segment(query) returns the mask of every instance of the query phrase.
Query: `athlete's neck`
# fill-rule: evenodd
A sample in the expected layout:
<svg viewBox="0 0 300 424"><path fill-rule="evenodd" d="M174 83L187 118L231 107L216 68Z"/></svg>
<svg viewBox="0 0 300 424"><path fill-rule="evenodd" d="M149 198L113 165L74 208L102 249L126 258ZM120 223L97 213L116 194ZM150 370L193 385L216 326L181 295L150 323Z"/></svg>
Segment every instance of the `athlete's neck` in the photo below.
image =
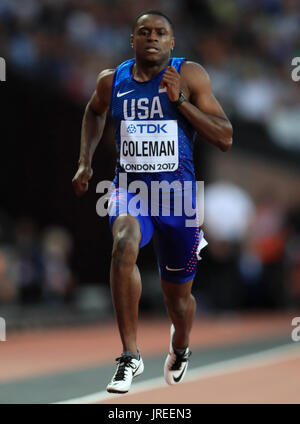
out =
<svg viewBox="0 0 300 424"><path fill-rule="evenodd" d="M144 63L136 59L136 61L133 66L132 71L132 75L135 80L139 82L144 82L149 80L153 78L161 72L164 68L168 66L169 61L168 57L163 63L155 64Z"/></svg>

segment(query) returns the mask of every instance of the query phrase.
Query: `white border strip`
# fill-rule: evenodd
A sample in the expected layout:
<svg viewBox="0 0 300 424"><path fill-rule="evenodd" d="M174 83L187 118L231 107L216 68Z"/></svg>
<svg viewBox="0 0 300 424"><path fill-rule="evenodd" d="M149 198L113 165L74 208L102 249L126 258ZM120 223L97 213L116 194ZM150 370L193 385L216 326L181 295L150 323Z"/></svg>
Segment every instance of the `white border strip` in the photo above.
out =
<svg viewBox="0 0 300 424"><path fill-rule="evenodd" d="M278 347L262 351L258 353L251 354L228 360L221 361L216 363L198 367L187 371L186 377L182 384L211 377L219 376L234 372L238 372L252 368L263 366L270 365L287 360L291 360L300 357L300 350L299 346L289 344ZM164 378L158 377L139 383L135 383L129 394L110 394L105 391L103 391L64 401L54 402L54 404L85 404L99 402L109 399L120 397L129 396L132 394L138 393L164 387L167 388Z"/></svg>

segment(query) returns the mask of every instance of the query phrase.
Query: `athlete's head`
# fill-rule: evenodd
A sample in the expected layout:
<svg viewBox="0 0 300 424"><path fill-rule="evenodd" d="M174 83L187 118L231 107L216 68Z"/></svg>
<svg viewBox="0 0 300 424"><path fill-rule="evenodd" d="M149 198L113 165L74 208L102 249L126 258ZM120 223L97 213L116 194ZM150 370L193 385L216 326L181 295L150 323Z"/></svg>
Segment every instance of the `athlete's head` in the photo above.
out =
<svg viewBox="0 0 300 424"><path fill-rule="evenodd" d="M136 57L150 63L159 63L165 60L170 56L170 52L173 48L175 44L173 28L173 24L169 18L161 12L156 10L149 10L139 15L136 19L133 26L131 38L131 44L135 51Z"/></svg>

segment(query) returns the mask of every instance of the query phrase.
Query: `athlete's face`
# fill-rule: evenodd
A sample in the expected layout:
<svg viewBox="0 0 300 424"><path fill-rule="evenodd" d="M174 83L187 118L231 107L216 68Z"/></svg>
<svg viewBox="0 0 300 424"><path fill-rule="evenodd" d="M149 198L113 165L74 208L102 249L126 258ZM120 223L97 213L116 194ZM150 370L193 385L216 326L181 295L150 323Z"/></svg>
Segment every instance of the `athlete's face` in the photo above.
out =
<svg viewBox="0 0 300 424"><path fill-rule="evenodd" d="M133 34L131 36L131 43L135 51L136 57L145 61L152 63L159 63L169 58L171 49L173 48L175 43L172 29L168 21L163 17L159 15L143 15L138 21Z"/></svg>

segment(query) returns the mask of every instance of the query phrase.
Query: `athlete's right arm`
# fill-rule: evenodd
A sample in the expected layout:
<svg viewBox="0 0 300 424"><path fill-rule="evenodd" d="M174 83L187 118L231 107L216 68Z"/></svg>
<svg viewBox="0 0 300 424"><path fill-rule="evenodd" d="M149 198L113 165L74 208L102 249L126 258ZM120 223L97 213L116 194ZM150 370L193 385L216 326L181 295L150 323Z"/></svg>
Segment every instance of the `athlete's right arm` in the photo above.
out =
<svg viewBox="0 0 300 424"><path fill-rule="evenodd" d="M81 134L80 155L78 163L78 169L72 181L73 186L75 193L79 196L83 195L88 189L88 182L91 178L93 173L91 165L93 156L97 146L102 136L105 125L107 113L110 103L113 80L114 70L110 69L101 72L98 77L96 89L86 107L83 118L81 130Z"/></svg>

